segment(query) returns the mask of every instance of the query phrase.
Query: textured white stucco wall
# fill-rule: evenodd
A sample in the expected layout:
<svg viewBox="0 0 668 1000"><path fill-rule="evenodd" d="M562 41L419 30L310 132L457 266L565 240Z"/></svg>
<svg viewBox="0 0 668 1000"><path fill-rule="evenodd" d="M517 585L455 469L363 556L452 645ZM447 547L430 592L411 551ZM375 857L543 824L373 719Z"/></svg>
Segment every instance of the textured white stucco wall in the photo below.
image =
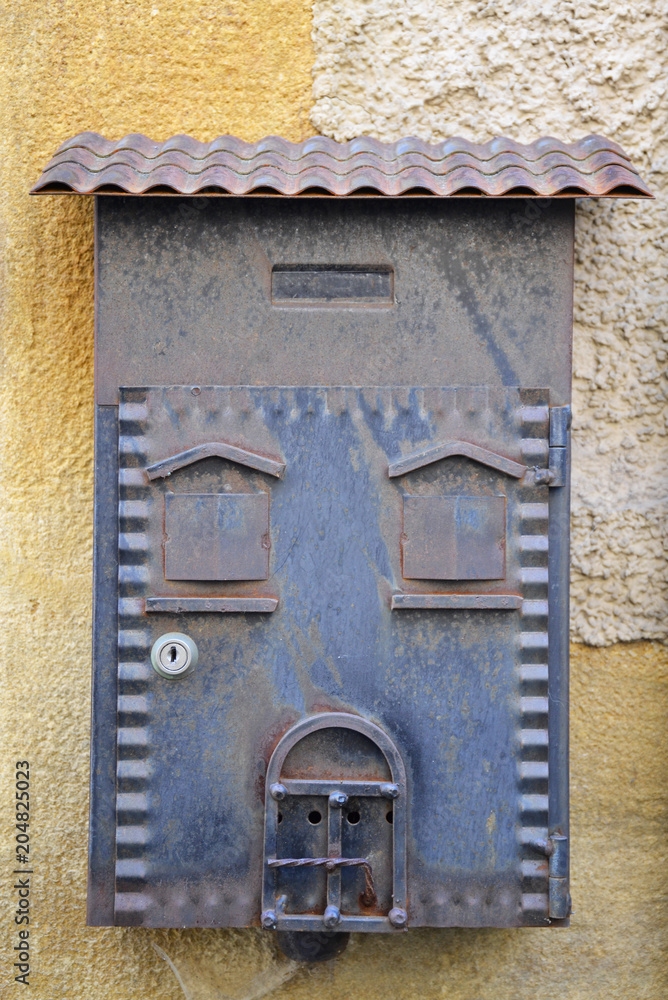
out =
<svg viewBox="0 0 668 1000"><path fill-rule="evenodd" d="M316 0L314 7L314 105L310 119L319 131L340 140L368 134L389 141L411 133L433 142L457 134L480 142L501 133L526 142L548 133L568 141L598 131L622 143L658 198L653 202L612 201L580 202L577 217L575 309L572 624L574 637L599 646L622 640L667 637L666 572L668 568L666 382L668 315L665 250L668 227L668 127L666 94L668 75L668 0Z"/></svg>

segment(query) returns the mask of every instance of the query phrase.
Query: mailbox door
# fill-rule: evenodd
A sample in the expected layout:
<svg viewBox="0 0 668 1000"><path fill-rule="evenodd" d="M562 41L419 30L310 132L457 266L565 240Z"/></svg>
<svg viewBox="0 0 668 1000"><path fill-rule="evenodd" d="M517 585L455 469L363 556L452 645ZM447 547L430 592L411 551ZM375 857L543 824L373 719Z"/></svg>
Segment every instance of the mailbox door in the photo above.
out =
<svg viewBox="0 0 668 1000"><path fill-rule="evenodd" d="M400 897L411 925L515 925L547 921L547 863L534 850L548 830L547 680L548 676L548 393L536 389L170 386L123 389L119 413L119 572L116 923L158 926L254 924L261 918L263 891L284 919L321 921L336 880L342 928L394 931L388 914ZM363 867L331 874L307 865L269 872L271 862L324 858L331 852L327 782L364 782L375 757L339 750L340 771L332 771L322 746L275 780L287 782L290 775L316 783L286 798L271 851L264 842L270 760L278 743L296 725L324 715L367 720L391 741L406 772L400 803L404 811L405 885L400 890L390 857L397 841L381 797L349 786L337 842L342 857L368 860L378 884L375 909L362 906ZM161 634L186 632L200 649L197 670L171 681L150 668L150 647Z"/></svg>

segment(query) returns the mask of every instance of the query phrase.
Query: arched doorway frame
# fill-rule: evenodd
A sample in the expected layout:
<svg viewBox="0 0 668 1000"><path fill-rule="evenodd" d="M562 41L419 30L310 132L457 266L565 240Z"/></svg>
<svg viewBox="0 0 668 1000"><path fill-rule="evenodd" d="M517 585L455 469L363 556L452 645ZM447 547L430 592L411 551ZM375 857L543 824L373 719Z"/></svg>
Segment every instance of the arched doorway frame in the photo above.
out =
<svg viewBox="0 0 668 1000"><path fill-rule="evenodd" d="M407 802L405 769L400 753L391 738L377 725L362 717L348 713L328 712L308 717L293 725L283 736L274 750L267 769L265 796L265 820L263 872L262 925L267 929L312 931L326 928L342 931L393 931L407 927L406 870L406 824ZM336 807L332 798L339 794L361 797L380 796L393 800L392 849L392 907L387 915L340 914L328 882L328 904L325 914L285 914L280 898L276 898L275 871L268 862L276 859L279 804L287 795L325 795L328 799L328 830L336 830L336 813L340 817L341 809ZM282 770L288 753L305 737L321 730L334 728L348 729L366 736L378 747L387 762L392 782L319 779L282 779ZM327 914L336 918L335 923L327 922ZM332 838L330 834L330 857L332 853Z"/></svg>

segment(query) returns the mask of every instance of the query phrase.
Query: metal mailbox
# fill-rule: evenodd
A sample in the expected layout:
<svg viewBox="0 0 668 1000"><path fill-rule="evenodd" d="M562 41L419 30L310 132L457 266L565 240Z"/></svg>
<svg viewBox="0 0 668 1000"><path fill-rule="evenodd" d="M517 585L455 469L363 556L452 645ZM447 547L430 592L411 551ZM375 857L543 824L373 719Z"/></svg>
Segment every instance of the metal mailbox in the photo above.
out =
<svg viewBox="0 0 668 1000"><path fill-rule="evenodd" d="M529 147L501 139L488 144L357 141L342 145L319 137L296 147L277 138L253 145L226 137L206 146L181 136L160 145L136 135L114 144L89 132L63 144L33 191L96 194L96 415L95 586L89 923L153 926L262 926L299 958L334 954L347 931L399 933L409 927L562 925L568 921L568 502L574 197L650 194L618 146L595 135L569 146L547 138Z"/></svg>

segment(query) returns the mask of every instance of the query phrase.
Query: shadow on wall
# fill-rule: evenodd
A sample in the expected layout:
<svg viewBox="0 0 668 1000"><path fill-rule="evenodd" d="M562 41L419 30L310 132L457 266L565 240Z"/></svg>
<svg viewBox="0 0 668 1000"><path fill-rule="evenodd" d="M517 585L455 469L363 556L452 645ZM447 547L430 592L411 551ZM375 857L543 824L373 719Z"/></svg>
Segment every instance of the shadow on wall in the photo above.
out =
<svg viewBox="0 0 668 1000"><path fill-rule="evenodd" d="M362 991L368 1000L377 1000L391 996L396 1000L442 1000L444 987L450 970L456 979L453 995L461 996L461 980L466 981L474 996L488 995L484 985L494 978L486 969L485 957L493 954L495 969L517 967L518 948L523 951L522 940L527 931L487 928L450 928L446 929L420 929L388 939L386 935L352 935L345 957L313 965L306 965L285 959L276 946L273 936L256 930L123 930L123 946L136 955L150 946L171 971L180 989L173 995L188 1000L257 1000L266 996L274 999L307 1000L327 994L338 999L355 997ZM539 928L547 946L550 933ZM517 969L520 977L527 976L527 968Z"/></svg>

